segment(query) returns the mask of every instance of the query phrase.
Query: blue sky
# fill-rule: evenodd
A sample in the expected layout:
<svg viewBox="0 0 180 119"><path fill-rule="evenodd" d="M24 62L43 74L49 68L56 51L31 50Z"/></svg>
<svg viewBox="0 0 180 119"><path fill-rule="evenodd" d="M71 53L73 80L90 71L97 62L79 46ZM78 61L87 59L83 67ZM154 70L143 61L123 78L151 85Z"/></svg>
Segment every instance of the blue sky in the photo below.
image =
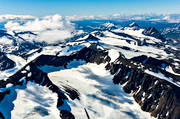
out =
<svg viewBox="0 0 180 119"><path fill-rule="evenodd" d="M25 14L37 16L42 16L54 14L60 14L64 16L79 15L79 16L90 15L101 15L122 14L139 14L154 13L158 14L165 13L180 13L180 0L0 0L0 14L18 14L22 15Z"/></svg>

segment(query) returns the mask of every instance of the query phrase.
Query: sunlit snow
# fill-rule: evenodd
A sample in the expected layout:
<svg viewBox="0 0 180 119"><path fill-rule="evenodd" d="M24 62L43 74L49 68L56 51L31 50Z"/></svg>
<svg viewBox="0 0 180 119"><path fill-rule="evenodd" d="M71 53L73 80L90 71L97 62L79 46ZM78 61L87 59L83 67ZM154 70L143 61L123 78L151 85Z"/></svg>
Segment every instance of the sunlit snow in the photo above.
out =
<svg viewBox="0 0 180 119"><path fill-rule="evenodd" d="M107 71L105 69L105 64L98 65L96 64L89 63L84 65L83 65L76 68L61 70L61 71L49 73L48 75L53 83L55 83L57 86L61 87L61 85L68 85L78 90L80 94L80 100L72 100L69 103L72 109L72 113L74 114L77 119L83 119L87 116L84 109L86 109L89 114L90 118L95 119L117 119L117 117L121 118L130 119L134 118L139 119L152 119L152 118L149 113L148 113L141 111L140 106L137 105L133 99L134 98L130 95L125 93L120 85L114 85L112 80L113 76Z"/></svg>

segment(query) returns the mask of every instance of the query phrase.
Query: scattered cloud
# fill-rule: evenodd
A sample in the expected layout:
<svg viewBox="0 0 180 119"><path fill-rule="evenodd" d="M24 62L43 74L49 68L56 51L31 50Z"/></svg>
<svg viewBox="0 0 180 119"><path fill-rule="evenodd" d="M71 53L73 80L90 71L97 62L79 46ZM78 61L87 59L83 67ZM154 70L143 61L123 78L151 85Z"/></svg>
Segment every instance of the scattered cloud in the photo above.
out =
<svg viewBox="0 0 180 119"><path fill-rule="evenodd" d="M2 22L12 20L24 20L33 19L36 17L29 15L12 15L6 14L8 15L0 15L0 22Z"/></svg>
<svg viewBox="0 0 180 119"><path fill-rule="evenodd" d="M33 20L29 20L25 21L22 25L22 23L15 20L11 21L12 20L8 21L7 22L4 26L4 27L8 32L9 33L13 33L13 31L18 32L26 31L30 31L37 34L37 37L34 37L34 39L31 39L31 38L27 36L23 36L21 37L26 37L26 39L30 41L45 42L50 44L59 42L63 42L65 39L70 38L73 36L73 32L75 31L75 28L73 24L69 21L63 17L57 14L56 15L48 16L41 18L34 18Z"/></svg>
<svg viewBox="0 0 180 119"><path fill-rule="evenodd" d="M46 42L49 44L54 44L60 42L62 42L66 39L72 37L72 34L67 30L60 30L54 29L56 30L43 31L39 36L38 41L41 42L45 41Z"/></svg>
<svg viewBox="0 0 180 119"><path fill-rule="evenodd" d="M39 18L37 18L31 21L28 21L23 24L20 23L16 21L9 21L4 25L6 29L10 30L21 31L25 31L40 32L45 30L60 29L60 30L67 29L67 28L71 30L74 29L71 23L67 21L61 16L56 14L56 15L51 16L47 16L41 19Z"/></svg>
<svg viewBox="0 0 180 119"><path fill-rule="evenodd" d="M180 14L170 14L172 15L167 15L163 16L163 18L162 19L172 23L180 23Z"/></svg>
<svg viewBox="0 0 180 119"><path fill-rule="evenodd" d="M87 20L141 20L156 21L163 21L175 23L179 23L180 21L180 14L163 14L165 15L161 14L159 15L155 14L151 14L137 15L127 15L115 14L111 14L113 15L106 16L102 15L92 16L76 16L78 15L70 16L66 16L66 20L67 19L71 21Z"/></svg>
<svg viewBox="0 0 180 119"><path fill-rule="evenodd" d="M66 16L66 19L73 21L86 20L92 20L97 18L94 16L80 16L74 15L72 16Z"/></svg>

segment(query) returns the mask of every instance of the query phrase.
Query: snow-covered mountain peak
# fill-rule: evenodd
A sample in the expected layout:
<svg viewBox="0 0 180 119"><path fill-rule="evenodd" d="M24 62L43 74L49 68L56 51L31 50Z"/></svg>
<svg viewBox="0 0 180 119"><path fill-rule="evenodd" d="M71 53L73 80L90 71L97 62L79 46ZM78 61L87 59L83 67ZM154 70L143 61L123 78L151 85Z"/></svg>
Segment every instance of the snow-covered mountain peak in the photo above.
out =
<svg viewBox="0 0 180 119"><path fill-rule="evenodd" d="M110 22L106 22L108 23L103 24L105 28L105 29L110 30L116 29L117 27L114 23Z"/></svg>
<svg viewBox="0 0 180 119"><path fill-rule="evenodd" d="M130 25L129 23L129 27L139 27L139 25L134 22L133 21Z"/></svg>
<svg viewBox="0 0 180 119"><path fill-rule="evenodd" d="M102 25L106 26L104 27L114 27L116 25L112 24L114 23L108 22Z"/></svg>
<svg viewBox="0 0 180 119"><path fill-rule="evenodd" d="M144 35L150 36L160 39L164 42L165 41L165 37L164 39L163 37L155 27L148 27L150 28L146 28L143 32Z"/></svg>

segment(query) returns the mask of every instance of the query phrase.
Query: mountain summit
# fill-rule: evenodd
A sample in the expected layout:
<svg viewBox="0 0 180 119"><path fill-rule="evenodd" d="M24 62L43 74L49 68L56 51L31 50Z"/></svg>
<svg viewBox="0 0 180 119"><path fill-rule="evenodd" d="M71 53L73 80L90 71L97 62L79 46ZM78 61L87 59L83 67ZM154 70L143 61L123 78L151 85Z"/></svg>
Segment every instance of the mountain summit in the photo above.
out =
<svg viewBox="0 0 180 119"><path fill-rule="evenodd" d="M133 21L130 25L129 23L129 27L133 28L135 30L139 30L140 26L139 28L139 25L134 22Z"/></svg>
<svg viewBox="0 0 180 119"><path fill-rule="evenodd" d="M165 41L165 39L163 37L155 27L148 27L150 28L146 28L143 32L144 35L150 36L163 40L161 41Z"/></svg>

